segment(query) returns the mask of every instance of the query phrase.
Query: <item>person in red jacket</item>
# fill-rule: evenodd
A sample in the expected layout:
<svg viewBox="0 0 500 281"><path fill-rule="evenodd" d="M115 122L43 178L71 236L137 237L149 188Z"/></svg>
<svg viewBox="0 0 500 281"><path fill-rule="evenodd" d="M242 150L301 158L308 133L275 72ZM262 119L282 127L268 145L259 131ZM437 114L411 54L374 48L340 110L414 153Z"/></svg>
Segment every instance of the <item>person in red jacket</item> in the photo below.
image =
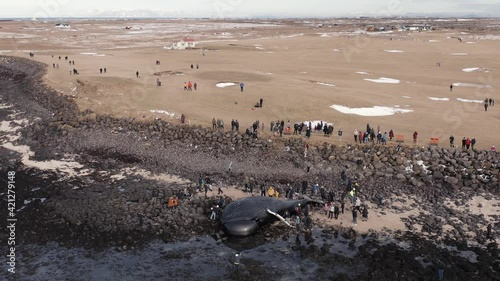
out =
<svg viewBox="0 0 500 281"><path fill-rule="evenodd" d="M466 149L469 150L470 149L471 141L468 137L466 140Z"/></svg>

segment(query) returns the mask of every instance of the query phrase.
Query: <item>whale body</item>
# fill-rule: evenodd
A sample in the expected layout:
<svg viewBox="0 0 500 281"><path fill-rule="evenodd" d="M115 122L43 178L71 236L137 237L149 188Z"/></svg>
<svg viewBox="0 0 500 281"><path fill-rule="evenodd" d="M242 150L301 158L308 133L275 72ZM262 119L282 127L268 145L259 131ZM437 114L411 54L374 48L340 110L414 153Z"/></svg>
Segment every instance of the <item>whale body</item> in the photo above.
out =
<svg viewBox="0 0 500 281"><path fill-rule="evenodd" d="M295 214L295 208L300 204L301 207L314 201L310 199L294 200L282 200L271 197L263 197L257 196L255 197L246 197L232 202L224 208L221 218L221 223L226 233L232 236L244 237L254 234L260 226L273 222L279 219L275 214L282 216L287 212L290 214Z"/></svg>

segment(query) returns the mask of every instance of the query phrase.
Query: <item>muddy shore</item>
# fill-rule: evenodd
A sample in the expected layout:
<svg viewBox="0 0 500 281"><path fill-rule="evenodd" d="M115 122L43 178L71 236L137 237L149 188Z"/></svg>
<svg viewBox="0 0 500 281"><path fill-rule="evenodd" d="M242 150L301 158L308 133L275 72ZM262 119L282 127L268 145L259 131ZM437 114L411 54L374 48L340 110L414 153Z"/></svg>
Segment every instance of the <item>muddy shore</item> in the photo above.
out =
<svg viewBox="0 0 500 281"><path fill-rule="evenodd" d="M84 248L90 251L104 251L111 248L121 251L144 247L158 238L169 244L195 237L212 236L219 240L222 232L208 220L208 210L216 199L214 195L207 199L198 195L192 201L184 200L178 208L165 207L166 198L186 188L192 190L200 175L208 175L216 182L223 182L225 186L241 185L246 175L255 178L258 185L287 185L306 179L334 189L342 169L359 178L365 200L374 203L376 194L388 199L393 195L415 197L415 204L428 210L405 220L406 231L362 234L347 227L329 227L317 222L317 243L289 246L302 259L318 264L318 268L310 277L344 280L363 278L370 280L436 280L436 261L445 261L448 280L499 280L500 262L497 242L486 239L484 227L493 220L494 231L498 231L499 214L484 216L468 211L458 211L444 204L449 200L463 206L475 195L482 194L490 200L498 199L499 155L480 151L474 154L444 150L423 149L419 152L424 158L427 151L455 159L457 167L468 169L484 160L487 165L480 165L474 170L486 170L481 177L467 179L444 166L441 175L422 173L422 168L412 170L410 178L393 168L399 166L397 158L393 159L395 166L383 160L382 154L390 158L395 148L366 147L346 148L333 148L327 145L315 147L309 151L313 167L309 175L304 171L303 144L300 139L253 140L227 132L210 133L206 128L182 126L159 120L148 121L99 116L89 111L80 112L71 97L61 95L43 86L41 79L45 67L32 61L16 58L0 57L0 105L0 117L19 133L18 139L12 140L4 132L0 149L0 174L16 171L16 203L19 222L18 245L43 245L55 241L60 247ZM348 258L326 250L338 234L351 241L364 237L388 235L412 245L405 250L393 242L386 245L368 239L366 244L354 246L358 251L355 257ZM225 271L222 279L243 280L279 279L280 273L265 274L266 266L248 258L244 270L237 272ZM262 230L255 238L271 243L281 240L292 241L284 227L274 226ZM49 163L67 162L78 163L71 170L30 167L25 164L28 160ZM178 176L189 181L161 181L141 176L139 170ZM436 248L436 243L475 253L477 262L452 253L444 248ZM333 263L342 265L356 274L335 273L326 269ZM404 147L408 160L434 162L433 158L418 160L412 158L415 148ZM26 160L20 150L20 146L28 146L35 153ZM402 207L391 206L389 200L387 208L400 212L416 207L409 204ZM2 197L0 215L7 218L7 202ZM0 243L5 246L8 236L4 229L0 233ZM7 178L0 178L1 193L5 194ZM356 153L343 159L344 151L355 149ZM27 256L29 247L19 246L21 253ZM453 230L445 233L443 225L451 225ZM226 169L232 161L233 169L230 174ZM9 142L18 149L7 149ZM221 280L219 276L205 280ZM379 159L374 162L373 150ZM151 200L156 191L158 200ZM443 165L438 162L428 167ZM414 167L422 166L414 162Z"/></svg>

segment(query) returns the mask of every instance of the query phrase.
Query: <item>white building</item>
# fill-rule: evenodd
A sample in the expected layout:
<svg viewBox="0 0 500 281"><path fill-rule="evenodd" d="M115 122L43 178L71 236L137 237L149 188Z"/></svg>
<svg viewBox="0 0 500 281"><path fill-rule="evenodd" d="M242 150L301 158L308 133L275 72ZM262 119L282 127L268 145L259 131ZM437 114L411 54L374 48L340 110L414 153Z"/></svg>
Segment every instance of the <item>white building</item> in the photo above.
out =
<svg viewBox="0 0 500 281"><path fill-rule="evenodd" d="M433 30L433 27L429 25L405 25L407 26L403 26L402 29L408 31L424 31Z"/></svg>
<svg viewBox="0 0 500 281"><path fill-rule="evenodd" d="M170 48L170 49L174 49L181 50L191 48L195 48L196 44L197 43L193 40L195 39L188 38L184 38L184 39L175 43L174 42Z"/></svg>

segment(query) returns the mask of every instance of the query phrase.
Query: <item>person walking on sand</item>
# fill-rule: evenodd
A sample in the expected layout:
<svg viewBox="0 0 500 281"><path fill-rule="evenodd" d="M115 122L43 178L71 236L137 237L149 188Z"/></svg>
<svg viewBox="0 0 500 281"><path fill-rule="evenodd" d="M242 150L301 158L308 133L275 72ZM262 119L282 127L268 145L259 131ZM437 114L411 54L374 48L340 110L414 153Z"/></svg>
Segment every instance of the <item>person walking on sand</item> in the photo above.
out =
<svg viewBox="0 0 500 281"><path fill-rule="evenodd" d="M453 84L450 84L450 91L453 91Z"/></svg>
<svg viewBox="0 0 500 281"><path fill-rule="evenodd" d="M136 71L136 78L139 78L139 71Z"/></svg>
<svg viewBox="0 0 500 281"><path fill-rule="evenodd" d="M184 90L187 90L188 89L188 85L187 82L184 82Z"/></svg>
<svg viewBox="0 0 500 281"><path fill-rule="evenodd" d="M454 148L454 136L452 135L451 134L449 139L450 143L450 148Z"/></svg>
<svg viewBox="0 0 500 281"><path fill-rule="evenodd" d="M216 129L216 123L217 125L216 120L215 118L214 118L213 117L212 124L213 129Z"/></svg>
<svg viewBox="0 0 500 281"><path fill-rule="evenodd" d="M196 81L193 85L195 92L197 89L197 84Z"/></svg>
<svg viewBox="0 0 500 281"><path fill-rule="evenodd" d="M263 104L263 99L261 98L260 97L259 106L261 109Z"/></svg>
<svg viewBox="0 0 500 281"><path fill-rule="evenodd" d="M343 133L342 129L339 129L338 131L338 135L339 141L342 141L342 137Z"/></svg>
<svg viewBox="0 0 500 281"><path fill-rule="evenodd" d="M484 104L485 111L487 111L488 107L488 99L485 99Z"/></svg>
<svg viewBox="0 0 500 281"><path fill-rule="evenodd" d="M474 150L474 147L476 143L476 139L474 138L472 138L471 143L471 149Z"/></svg>
<svg viewBox="0 0 500 281"><path fill-rule="evenodd" d="M244 83L242 82L241 81L240 86L241 92L245 91L244 90Z"/></svg>
<svg viewBox="0 0 500 281"><path fill-rule="evenodd" d="M413 134L413 143L416 144L417 142L418 133L415 131Z"/></svg>
<svg viewBox="0 0 500 281"><path fill-rule="evenodd" d="M358 133L357 129L355 129L354 132L354 142L357 143Z"/></svg>

